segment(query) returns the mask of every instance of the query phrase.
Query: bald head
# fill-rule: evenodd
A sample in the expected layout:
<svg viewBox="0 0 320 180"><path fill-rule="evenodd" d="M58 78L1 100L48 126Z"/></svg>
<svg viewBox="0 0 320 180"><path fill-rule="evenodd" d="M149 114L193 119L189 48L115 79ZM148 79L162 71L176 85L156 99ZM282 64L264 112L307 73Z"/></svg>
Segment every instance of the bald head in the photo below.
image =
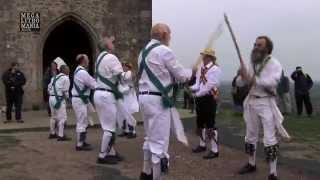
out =
<svg viewBox="0 0 320 180"><path fill-rule="evenodd" d="M100 51L105 50L112 51L114 50L114 46L113 41L115 40L114 36L108 37L106 36L102 38L99 44L99 47Z"/></svg>
<svg viewBox="0 0 320 180"><path fill-rule="evenodd" d="M158 40L162 43L168 46L169 46L170 38L171 40L171 33L170 29L168 25L161 23L157 23L159 24L156 24L152 27L151 32L151 38L154 39Z"/></svg>
<svg viewBox="0 0 320 180"><path fill-rule="evenodd" d="M87 68L89 64L89 60L87 55L85 54L78 54L76 58L76 60L79 64L80 65L86 68Z"/></svg>

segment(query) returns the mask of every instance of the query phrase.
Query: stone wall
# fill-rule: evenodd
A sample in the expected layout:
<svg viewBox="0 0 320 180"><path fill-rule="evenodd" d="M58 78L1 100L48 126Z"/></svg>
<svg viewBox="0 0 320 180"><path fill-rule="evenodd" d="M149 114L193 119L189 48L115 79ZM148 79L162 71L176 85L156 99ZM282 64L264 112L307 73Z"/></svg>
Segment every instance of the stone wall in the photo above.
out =
<svg viewBox="0 0 320 180"><path fill-rule="evenodd" d="M102 35L114 35L116 38L116 53L121 60L136 62L138 52L148 40L152 21L152 15L151 11L152 5L152 0L53 0L0 0L0 42L1 62L0 70L1 74L8 68L11 62L18 61L22 70L25 74L27 78L27 83L25 87L24 108L29 109L33 106L42 106L42 53L45 40L53 29L67 19L71 19L81 25L90 35L94 46ZM20 32L20 11L36 11L40 12L40 32ZM4 105L5 101L3 89L3 83L0 83L0 105Z"/></svg>

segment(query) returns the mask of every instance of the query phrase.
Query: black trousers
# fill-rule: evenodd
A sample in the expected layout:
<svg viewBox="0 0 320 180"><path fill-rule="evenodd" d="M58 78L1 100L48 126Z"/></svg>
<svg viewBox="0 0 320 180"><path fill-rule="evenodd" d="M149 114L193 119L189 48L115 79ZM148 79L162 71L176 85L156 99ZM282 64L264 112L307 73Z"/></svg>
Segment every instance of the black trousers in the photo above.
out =
<svg viewBox="0 0 320 180"><path fill-rule="evenodd" d="M305 105L306 111L308 115L311 115L313 111L313 109L310 99L309 93L307 94L295 94L295 95L297 110L298 115L301 115L303 110L303 104Z"/></svg>
<svg viewBox="0 0 320 180"><path fill-rule="evenodd" d="M11 93L6 93L6 101L7 105L6 116L7 120L11 120L12 118L12 108L14 105L15 109L15 119L17 120L21 120L21 110L23 98L23 94L21 93L13 93L9 92Z"/></svg>
<svg viewBox="0 0 320 180"><path fill-rule="evenodd" d="M197 97L196 100L196 109L197 119L196 117L197 123L197 127L198 129L209 128L215 128L215 119L217 106L217 102L214 99L212 95L205 95L207 96Z"/></svg>

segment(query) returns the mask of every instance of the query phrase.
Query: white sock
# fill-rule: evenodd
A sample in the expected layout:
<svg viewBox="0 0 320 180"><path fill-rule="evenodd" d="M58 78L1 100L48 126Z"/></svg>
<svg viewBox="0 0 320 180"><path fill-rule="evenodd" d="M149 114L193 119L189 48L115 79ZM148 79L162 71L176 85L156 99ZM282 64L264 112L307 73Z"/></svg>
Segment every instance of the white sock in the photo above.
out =
<svg viewBox="0 0 320 180"><path fill-rule="evenodd" d="M58 123L58 135L59 137L63 137L64 135L64 121L61 121L61 119Z"/></svg>
<svg viewBox="0 0 320 180"><path fill-rule="evenodd" d="M215 136L212 138L215 138L211 140L211 151L215 153L219 152L218 151L218 143L217 145L218 139L218 134L217 130L214 130Z"/></svg>
<svg viewBox="0 0 320 180"><path fill-rule="evenodd" d="M143 169L142 171L147 174L150 175L152 171L150 170L152 169L151 164L151 153L150 151L146 151L145 149L144 154L144 158Z"/></svg>
<svg viewBox="0 0 320 180"><path fill-rule="evenodd" d="M56 121L52 118L50 118L50 133L52 134L56 134Z"/></svg>
<svg viewBox="0 0 320 180"><path fill-rule="evenodd" d="M206 138L205 129L202 129L201 136L203 137L200 137L200 141L199 145L202 147L205 147L206 145L205 140Z"/></svg>
<svg viewBox="0 0 320 180"><path fill-rule="evenodd" d="M81 134L80 136L81 133L79 132L75 133L77 134L77 146L79 147L83 145L83 143L80 139L82 138L80 138Z"/></svg>
<svg viewBox="0 0 320 180"><path fill-rule="evenodd" d="M113 146L110 148L109 154L108 152L108 155L113 156L117 155L116 154L116 152Z"/></svg>
<svg viewBox="0 0 320 180"><path fill-rule="evenodd" d="M109 145L112 135L110 132L106 131L103 134L101 145L101 147L99 155L100 158L104 158L108 153L109 150L110 152L109 147Z"/></svg>
<svg viewBox="0 0 320 180"><path fill-rule="evenodd" d="M275 174L273 175L277 176L277 157L274 161L270 161L269 164L270 170L270 174Z"/></svg>
<svg viewBox="0 0 320 180"><path fill-rule="evenodd" d="M253 166L255 166L256 162L255 163L256 159L256 154L255 151L253 156L249 156L249 164Z"/></svg>
<svg viewBox="0 0 320 180"><path fill-rule="evenodd" d="M253 166L257 165L256 164L256 152L257 146L258 145L254 144L253 143L255 150L252 156L250 154L249 157L249 164Z"/></svg>
<svg viewBox="0 0 320 180"><path fill-rule="evenodd" d="M160 162L158 163L152 163L153 176L153 180L162 180L161 175L161 167Z"/></svg>

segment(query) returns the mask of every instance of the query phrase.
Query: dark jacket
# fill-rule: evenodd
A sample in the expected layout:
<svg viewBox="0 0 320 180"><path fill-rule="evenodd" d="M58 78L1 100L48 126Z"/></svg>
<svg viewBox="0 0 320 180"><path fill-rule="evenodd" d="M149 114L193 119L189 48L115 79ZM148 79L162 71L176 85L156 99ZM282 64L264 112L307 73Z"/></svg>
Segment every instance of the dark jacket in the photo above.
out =
<svg viewBox="0 0 320 180"><path fill-rule="evenodd" d="M290 82L288 77L283 74L282 75L280 81L277 87L277 92L279 95L283 95L284 93L288 93L290 90Z"/></svg>
<svg viewBox="0 0 320 180"><path fill-rule="evenodd" d="M310 89L312 88L313 84L313 82L311 78L308 74L306 74L301 71L294 71L291 76L292 79L295 83L295 94L299 94L303 95L304 94L308 94Z"/></svg>
<svg viewBox="0 0 320 180"><path fill-rule="evenodd" d="M5 72L2 77L2 80L5 86L5 89L6 93L23 94L24 92L22 87L25 85L26 81L24 74L21 71L17 70L16 72L12 73L11 68Z"/></svg>

